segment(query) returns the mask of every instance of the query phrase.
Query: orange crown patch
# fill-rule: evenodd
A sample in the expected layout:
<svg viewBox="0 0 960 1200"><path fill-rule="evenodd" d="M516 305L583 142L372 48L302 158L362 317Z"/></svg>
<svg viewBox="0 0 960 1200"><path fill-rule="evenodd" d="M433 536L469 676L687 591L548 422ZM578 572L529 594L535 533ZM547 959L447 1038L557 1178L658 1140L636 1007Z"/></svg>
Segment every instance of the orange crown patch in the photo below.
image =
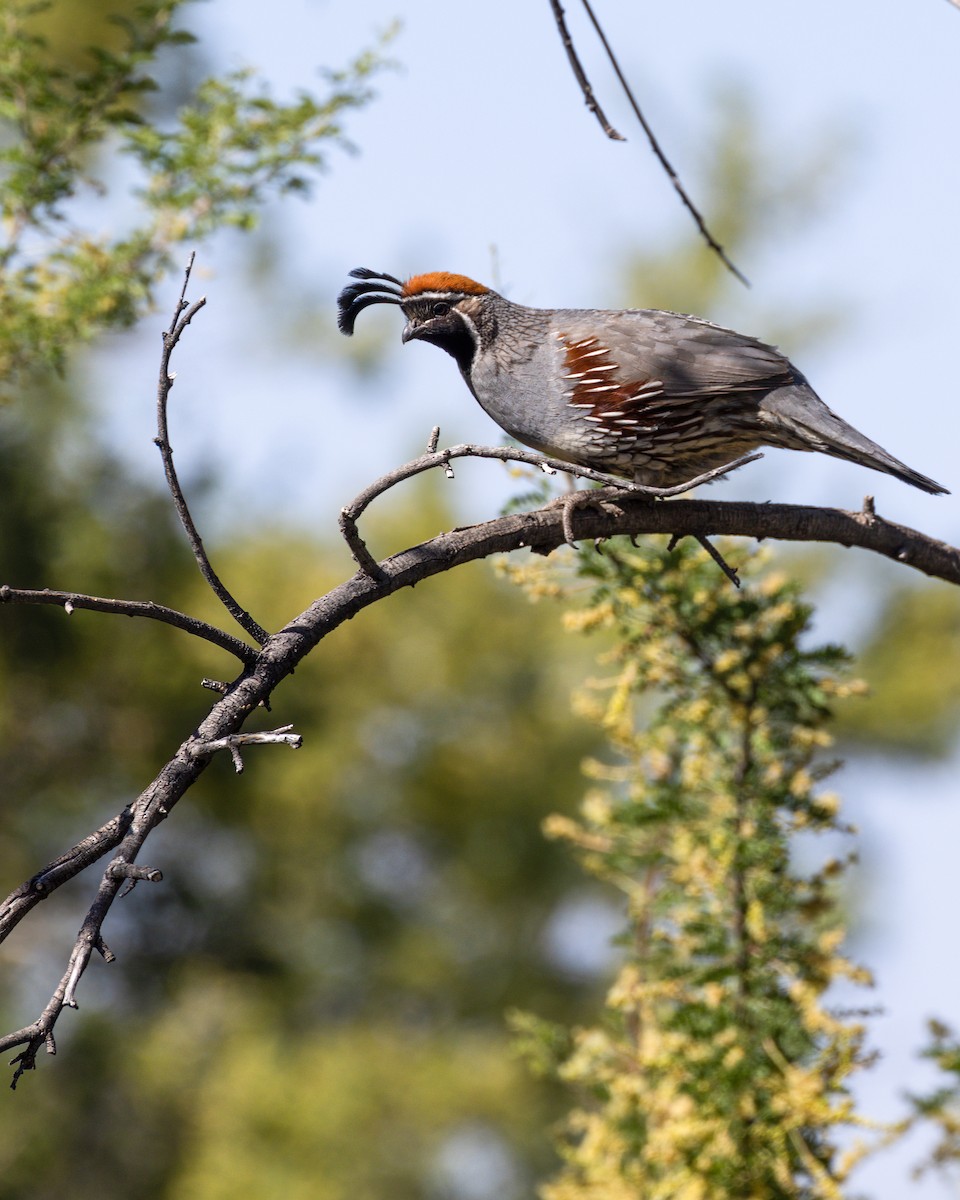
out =
<svg viewBox="0 0 960 1200"><path fill-rule="evenodd" d="M411 277L404 283L402 293L405 299L413 298L424 293L435 292L457 292L478 295L487 294L490 289L465 276L447 272L432 272Z"/></svg>

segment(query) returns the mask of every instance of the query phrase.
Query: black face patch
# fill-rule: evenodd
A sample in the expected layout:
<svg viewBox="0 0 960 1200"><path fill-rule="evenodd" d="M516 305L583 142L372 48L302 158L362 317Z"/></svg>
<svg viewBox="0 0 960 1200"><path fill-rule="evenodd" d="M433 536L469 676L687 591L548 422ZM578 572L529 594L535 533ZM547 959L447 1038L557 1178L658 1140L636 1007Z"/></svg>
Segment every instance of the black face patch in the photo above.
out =
<svg viewBox="0 0 960 1200"><path fill-rule="evenodd" d="M467 372L472 364L476 348L471 330L463 317L450 302L434 298L407 302L401 306L412 331L409 336L434 344L454 357L462 372Z"/></svg>

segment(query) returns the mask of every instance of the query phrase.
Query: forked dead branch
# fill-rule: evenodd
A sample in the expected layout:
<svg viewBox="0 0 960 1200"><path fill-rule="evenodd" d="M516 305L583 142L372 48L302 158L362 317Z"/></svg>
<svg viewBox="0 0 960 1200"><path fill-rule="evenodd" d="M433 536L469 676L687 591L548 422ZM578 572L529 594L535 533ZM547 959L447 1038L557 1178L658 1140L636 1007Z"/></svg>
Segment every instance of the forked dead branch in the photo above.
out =
<svg viewBox="0 0 960 1200"><path fill-rule="evenodd" d="M31 1023L0 1038L0 1050L15 1050L13 1083L34 1066L40 1049L55 1053L54 1029L64 1007L77 1007L78 986L94 952L111 962L115 956L102 939L103 924L117 898L139 881L161 882L160 868L139 866L136 861L153 830L166 819L219 751L228 751L237 767L240 748L263 743L298 747L301 739L288 724L272 730L241 732L245 722L323 639L359 612L394 592L473 560L524 549L546 555L573 538L599 540L617 535L709 538L714 535L824 542L860 547L954 584L960 584L960 550L877 516L869 499L858 512L808 506L657 498L633 486L606 487L574 506L556 501L536 510L503 516L466 528L455 529L378 560L360 538L356 522L372 501L412 476L437 467L451 474L450 462L462 456L521 461L551 471L568 469L565 464L516 447L455 446L439 450L435 433L426 454L376 480L342 510L342 528L360 569L271 635L260 628L218 582L189 513L172 465L165 416L158 435L171 490L203 574L226 607L261 645L255 648L212 626L155 604L88 597L72 591L49 592L8 587L0 592L0 600L9 604L50 604L161 620L218 645L241 660L242 672L228 684L203 683L218 694L206 718L184 740L138 797L17 887L0 904L0 940L5 939L39 902L98 861L108 857L61 977L43 1011ZM201 303L186 303L189 270L164 342L160 391L162 406L171 381L170 357ZM576 472L593 480L597 473L580 470Z"/></svg>

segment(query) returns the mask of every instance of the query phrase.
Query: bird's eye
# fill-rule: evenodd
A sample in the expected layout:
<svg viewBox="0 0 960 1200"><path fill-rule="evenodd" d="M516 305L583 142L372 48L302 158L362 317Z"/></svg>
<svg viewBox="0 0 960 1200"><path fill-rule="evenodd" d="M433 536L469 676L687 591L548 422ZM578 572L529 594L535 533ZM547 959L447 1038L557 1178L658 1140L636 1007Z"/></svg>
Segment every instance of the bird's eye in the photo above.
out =
<svg viewBox="0 0 960 1200"><path fill-rule="evenodd" d="M450 303L439 301L432 305L432 312L434 316L442 316L447 314L450 310Z"/></svg>

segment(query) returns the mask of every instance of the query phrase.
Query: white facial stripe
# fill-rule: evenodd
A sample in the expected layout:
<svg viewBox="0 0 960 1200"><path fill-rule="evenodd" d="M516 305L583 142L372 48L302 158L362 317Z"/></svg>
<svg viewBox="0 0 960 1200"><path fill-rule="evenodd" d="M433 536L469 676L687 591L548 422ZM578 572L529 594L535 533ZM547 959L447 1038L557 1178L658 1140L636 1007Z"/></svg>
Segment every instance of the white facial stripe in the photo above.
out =
<svg viewBox="0 0 960 1200"><path fill-rule="evenodd" d="M476 326L470 317L458 307L453 310L460 318L472 337L475 348L478 348L480 343L479 334Z"/></svg>
<svg viewBox="0 0 960 1200"><path fill-rule="evenodd" d="M422 300L428 301L433 300L437 300L448 301L453 305L466 298L468 293L444 291L438 291L428 292L424 291L412 296L402 297L401 302L405 304L408 303L416 303Z"/></svg>

